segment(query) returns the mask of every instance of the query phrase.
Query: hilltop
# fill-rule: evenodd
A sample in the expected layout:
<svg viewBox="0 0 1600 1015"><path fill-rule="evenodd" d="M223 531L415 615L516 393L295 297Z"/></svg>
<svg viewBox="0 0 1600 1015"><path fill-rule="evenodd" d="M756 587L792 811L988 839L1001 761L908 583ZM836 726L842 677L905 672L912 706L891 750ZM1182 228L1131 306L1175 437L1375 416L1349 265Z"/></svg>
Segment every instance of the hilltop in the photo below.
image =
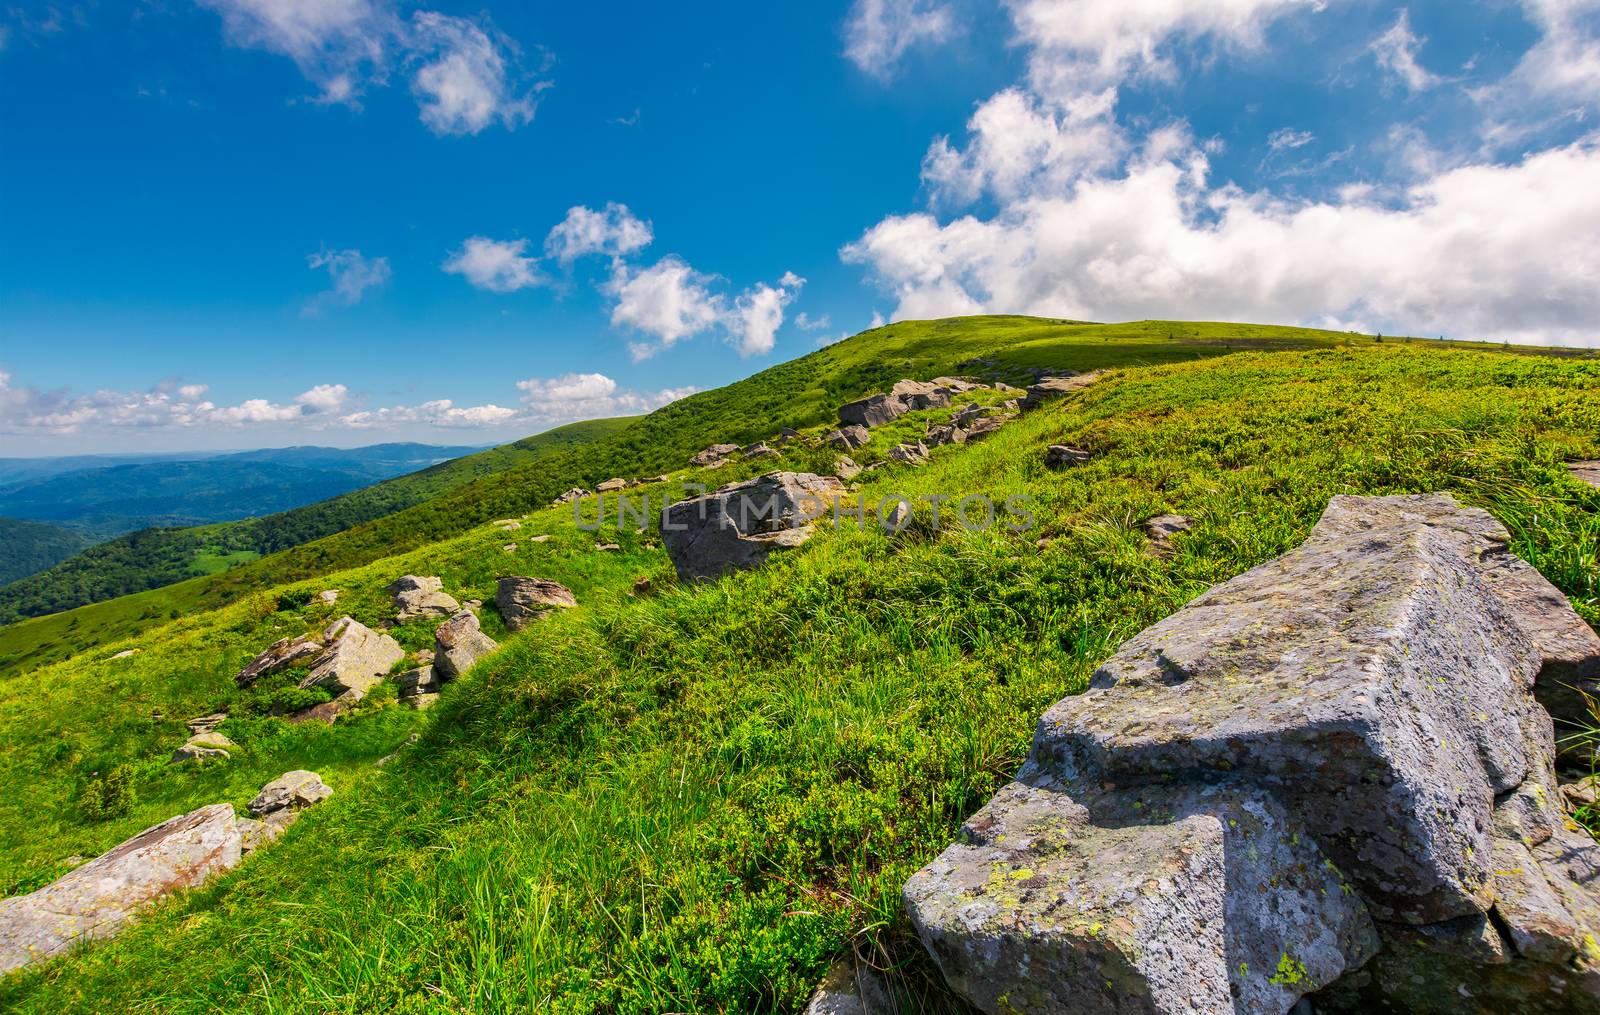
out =
<svg viewBox="0 0 1600 1015"><path fill-rule="evenodd" d="M1122 641L1214 586L1301 543L1333 495L1448 492L1505 523L1515 551L1555 584L1590 625L1600 625L1600 492L1568 475L1568 460L1600 457L1600 363L1592 359L1227 325L1072 325L1013 318L895 324L670 407L540 463L480 477L392 515L204 580L173 618L136 597L71 612L93 650L13 670L0 686L0 776L16 791L0 802L0 882L10 894L35 888L156 821L217 800L241 804L265 781L290 768L316 768L336 794L239 870L158 910L119 939L0 982L0 1005L53 1014L158 998L163 1011L797 1010L835 956L854 950L927 1010L959 1010L901 912L900 887L1020 765L1042 709L1077 690ZM1030 498L1036 523L1028 531L935 529L922 514L904 534L831 528L759 569L700 586L679 585L653 530L583 531L552 497L570 485L669 473L638 492L664 494L782 469L830 468L837 453L802 438L775 457L686 470L688 456L712 443L762 441L786 425L815 440L840 404L908 377L984 371L1021 381L1035 369L1106 370L1093 385L1007 424L981 443L935 448L925 466L894 462L888 451L941 416L912 412L849 454L868 471L855 498L959 494ZM437 575L456 599L492 601L496 576L534 573L571 588L579 605L514 635L485 607L483 629L503 644L420 714L378 693L333 726L245 716L233 673L265 645L348 614L375 626L394 612L384 587L401 574ZM172 769L165 759L185 736L181 720L225 707L240 713L222 727L240 747L228 762ZM82 806L92 781L119 767L134 791L125 812L108 816ZM1191 520L1166 554L1151 554L1143 523L1169 513ZM1086 450L1087 463L1057 472L1040 457L1054 443ZM412 622L392 632L408 650L428 644L430 626ZM128 617L88 628L109 607Z"/></svg>

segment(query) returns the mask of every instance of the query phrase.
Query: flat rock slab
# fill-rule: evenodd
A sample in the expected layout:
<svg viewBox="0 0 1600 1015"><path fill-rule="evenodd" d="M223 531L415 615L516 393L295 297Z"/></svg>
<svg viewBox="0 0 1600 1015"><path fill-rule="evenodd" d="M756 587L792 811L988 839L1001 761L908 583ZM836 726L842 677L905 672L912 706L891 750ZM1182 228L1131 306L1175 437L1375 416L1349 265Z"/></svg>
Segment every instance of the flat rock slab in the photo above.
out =
<svg viewBox="0 0 1600 1015"><path fill-rule="evenodd" d="M1570 472L1575 478L1592 486L1600 487L1600 460L1571 461L1568 466Z"/></svg>
<svg viewBox="0 0 1600 1015"><path fill-rule="evenodd" d="M395 622L404 623L417 619L447 617L459 609L460 605L455 599L442 591L442 580L436 576L422 576L406 575L387 586L385 591L390 593L397 611ZM507 522L496 522L503 529L508 528ZM509 527L521 527L514 521L509 521Z"/></svg>
<svg viewBox="0 0 1600 1015"><path fill-rule="evenodd" d="M323 643L306 635L282 639L274 643L244 666L235 676L236 684L240 687L247 687L261 677L316 658L323 651Z"/></svg>
<svg viewBox="0 0 1600 1015"><path fill-rule="evenodd" d="M1079 374L1067 374L1044 378L1026 388L1024 396L1018 403L1019 410L1023 412L1031 411L1046 403L1087 387L1098 381L1102 375L1098 370L1087 373Z"/></svg>
<svg viewBox="0 0 1600 1015"><path fill-rule="evenodd" d="M300 683L300 687L323 686L330 688L337 695L351 690L363 695L383 679L393 665L405 656L404 650L392 637L375 631L347 616L332 623L323 633L324 649L313 661L309 675Z"/></svg>
<svg viewBox="0 0 1600 1015"><path fill-rule="evenodd" d="M146 830L33 894L0 900L0 972L12 970L62 952L80 940L111 937L140 910L174 891L197 886L211 876L237 866L242 854L241 831L231 805L217 803L174 818Z"/></svg>

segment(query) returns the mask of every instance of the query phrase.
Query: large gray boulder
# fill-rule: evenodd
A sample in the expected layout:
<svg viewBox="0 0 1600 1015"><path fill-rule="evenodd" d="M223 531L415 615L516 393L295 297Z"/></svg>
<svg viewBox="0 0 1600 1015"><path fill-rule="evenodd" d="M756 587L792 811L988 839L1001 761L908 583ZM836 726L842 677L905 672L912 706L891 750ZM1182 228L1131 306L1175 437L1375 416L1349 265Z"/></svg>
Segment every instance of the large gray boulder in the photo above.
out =
<svg viewBox="0 0 1600 1015"><path fill-rule="evenodd" d="M829 446L841 451L855 450L865 445L871 438L870 432L866 427L858 425L848 425L826 434L825 441Z"/></svg>
<svg viewBox="0 0 1600 1015"><path fill-rule="evenodd" d="M211 876L237 866L242 854L242 829L230 804L213 804L170 819L144 831L34 893L0 900L0 973L41 961L87 939L102 939L114 935L141 910L174 891L197 886Z"/></svg>
<svg viewBox="0 0 1600 1015"><path fill-rule="evenodd" d="M774 472L752 480L727 485L706 496L673 504L664 511L661 528L662 539L682 581L712 579L733 570L759 567L771 552L800 545L814 533L813 522L827 514L844 488L837 478L806 473Z"/></svg>
<svg viewBox="0 0 1600 1015"><path fill-rule="evenodd" d="M332 795L332 789L326 785L317 773L306 770L292 770L266 784L250 802L248 808L251 814L258 818L286 809L300 810L325 800Z"/></svg>
<svg viewBox="0 0 1600 1015"><path fill-rule="evenodd" d="M323 633L324 649L313 662L308 676L300 682L300 687L325 686L337 696L353 691L357 699L385 677L394 664L404 657L404 650L391 636L371 630L348 615L333 622Z"/></svg>
<svg viewBox="0 0 1600 1015"><path fill-rule="evenodd" d="M902 380L894 385L889 392L866 397L841 406L838 412L840 423L870 428L885 424L909 412L949 406L956 390L942 383ZM970 390L969 386L960 390Z"/></svg>
<svg viewBox="0 0 1600 1015"><path fill-rule="evenodd" d="M569 589L559 583L535 577L511 576L498 579L496 598L496 607L509 630L517 631L557 609L574 607L578 604L575 597Z"/></svg>
<svg viewBox="0 0 1600 1015"><path fill-rule="evenodd" d="M461 610L436 628L433 665L434 675L441 681L453 680L468 670L478 659L497 648L498 644L480 630L478 618L469 610Z"/></svg>
<svg viewBox="0 0 1600 1015"><path fill-rule="evenodd" d="M445 618L460 609L460 604L452 597L442 591L442 580L436 576L422 576L406 575L387 586L386 591L390 593L397 611L395 619L398 624L425 618Z"/></svg>
<svg viewBox="0 0 1600 1015"><path fill-rule="evenodd" d="M1129 641L1096 672L1087 691L1046 711L1019 779L967 824L960 841L908 882L905 900L924 940L954 987L987 1012L1285 1012L1303 996L1322 989L1360 1005L1388 997L1408 1011L1452 1010L1467 995L1491 1011L1521 1011L1540 990L1577 1010L1600 1010L1600 844L1565 825L1553 776L1553 724L1533 693L1553 657L1571 666L1577 634L1559 615L1573 611L1532 569L1512 563L1499 523L1446 497L1336 498L1302 548L1215 588ZM1380 977L1354 973L1376 953ZM1418 956L1447 954L1442 966Z"/></svg>

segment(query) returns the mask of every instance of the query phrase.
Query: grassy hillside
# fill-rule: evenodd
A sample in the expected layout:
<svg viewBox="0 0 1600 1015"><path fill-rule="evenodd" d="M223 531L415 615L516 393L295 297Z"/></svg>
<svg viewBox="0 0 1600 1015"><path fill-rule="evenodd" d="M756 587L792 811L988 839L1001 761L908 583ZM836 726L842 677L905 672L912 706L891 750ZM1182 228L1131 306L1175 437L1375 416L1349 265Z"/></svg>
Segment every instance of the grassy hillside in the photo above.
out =
<svg viewBox="0 0 1600 1015"><path fill-rule="evenodd" d="M1028 496L1037 524L1026 532L933 530L925 507L908 533L828 531L761 570L693 589L680 587L649 533L580 533L565 510L536 510L512 538L464 519L458 536L167 623L138 638L0 682L0 775L18 794L0 805L0 884L28 888L159 818L218 798L241 803L264 777L303 763L328 773L337 794L241 870L166 906L116 941L0 983L0 1008L38 1014L121 1009L165 1012L796 1011L831 958L850 948L885 968L920 1007L950 1007L899 909L898 888L1021 761L1040 710L1077 689L1117 643L1214 584L1297 545L1333 494L1449 491L1506 522L1518 551L1563 589L1591 624L1600 624L1600 493L1569 478L1564 459L1600 456L1600 361L1392 343L1336 345L1120 369L1083 393L1014 422L981 444L940 449L923 469L891 465L867 475L861 494ZM274 719L235 725L242 755L226 765L174 773L160 761L182 738L177 720L234 699L229 673L253 648L326 619L302 594L333 585L358 618L375 623L385 613L381 584L404 572L439 573L457 595L485 597L495 573L534 573L573 585L582 606L511 639L422 716L383 706L329 729L290 729ZM140 800L125 817L89 822L77 806L92 773L127 764ZM1140 521L1170 511L1195 520L1166 561L1146 553ZM728 429L674 438L688 447L771 429L739 421L725 401L726 416L693 406ZM1042 448L1058 441L1090 450L1091 464L1061 473L1042 468ZM1052 339L1064 365L1093 365L1096 332ZM422 739L385 769L363 764L401 741L415 723ZM879 461L894 434L881 432L857 460ZM656 595L628 595L634 576L650 576ZM819 454L797 449L786 464L808 466ZM871 336L842 355L870 359ZM703 479L720 482L753 469L733 467ZM947 327L948 345L966 347L959 324ZM1016 355L1049 359L1025 341Z"/></svg>
<svg viewBox="0 0 1600 1015"><path fill-rule="evenodd" d="M997 376L1023 382L1034 367L1083 369L1182 362L1259 349L1358 348L1383 342L1342 332L1224 323L1150 322L1090 326L1021 316L897 322L665 407L614 433L542 456L536 464L504 469L506 448L461 460L495 466L472 482L444 484L424 502L393 503L364 513L375 521L356 526L337 509L344 498L331 502L333 518L318 513L319 505L263 522L281 537L225 542L226 547L254 549L270 555L199 584L140 599L135 611L113 602L30 622L7 631L19 648L0 643L0 677L20 664L32 646L90 646L86 632L125 637L174 609L221 606L248 592L368 562L448 537L480 522L541 506L570 485L591 485L611 476L645 476L680 467L695 450L715 441L749 442L773 435L780 426L804 427L833 419L837 404L910 375L926 377L968 370L961 365L975 359L995 360ZM176 550L151 537L129 561L114 564L88 557L59 573L0 593L0 620L60 608L62 589L86 602L115 592L149 588L185 577L196 553L213 540L203 529L172 536L182 542ZM385 497L385 484L354 496ZM1413 348L1439 344L1410 340ZM170 568L155 581L149 572Z"/></svg>
<svg viewBox="0 0 1600 1015"><path fill-rule="evenodd" d="M48 568L82 550L90 541L88 537L60 526L34 521L0 517L0 585Z"/></svg>
<svg viewBox="0 0 1600 1015"><path fill-rule="evenodd" d="M576 423L483 452L443 462L429 468L299 508L235 522L187 528L145 530L99 544L41 574L0 589L0 624L48 614L174 584L197 575L217 573L219 560L236 563L292 547L425 501L475 478L518 466L535 468L550 455L612 434L629 425L629 417ZM232 471L268 478L284 470L281 464L251 461L233 464ZM124 468L167 473L186 466L165 464ZM57 477L45 485L71 483L70 477ZM196 468L217 469L217 463L203 463Z"/></svg>

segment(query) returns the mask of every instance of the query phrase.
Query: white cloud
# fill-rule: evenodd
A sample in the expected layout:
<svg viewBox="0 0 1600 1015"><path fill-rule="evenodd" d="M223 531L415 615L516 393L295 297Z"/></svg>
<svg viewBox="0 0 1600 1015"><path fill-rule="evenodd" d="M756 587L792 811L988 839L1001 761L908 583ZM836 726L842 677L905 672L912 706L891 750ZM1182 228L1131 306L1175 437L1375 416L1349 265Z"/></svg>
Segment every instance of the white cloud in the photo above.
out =
<svg viewBox="0 0 1600 1015"><path fill-rule="evenodd" d="M233 45L269 51L288 57L319 90L318 102L357 104L367 88L386 84L395 66L412 68L411 87L424 124L439 135L475 134L497 122L512 130L534 118L536 96L549 82L526 83L516 63L516 44L494 29L487 19L473 20L426 10L415 11L408 24L398 13L394 0L196 0L222 17L225 38Z"/></svg>
<svg viewBox="0 0 1600 1015"><path fill-rule="evenodd" d="M601 212L580 205L570 208L564 220L551 229L545 242L545 252L565 264L585 255L598 254L617 258L634 252L652 243L653 235L650 224L634 216L626 205L610 201Z"/></svg>
<svg viewBox="0 0 1600 1015"><path fill-rule="evenodd" d="M1285 127L1274 131L1268 137L1269 148L1274 152L1294 150L1305 146L1315 141L1315 136L1311 131L1297 130L1289 127Z"/></svg>
<svg viewBox="0 0 1600 1015"><path fill-rule="evenodd" d="M422 122L439 135L476 134L497 120L510 130L533 119L535 109L534 92L519 92L509 78L508 62L502 52L506 40L497 43L481 25L465 18L453 17L429 11L419 11L412 17L411 51L424 61L413 76L412 89L419 105Z"/></svg>
<svg viewBox="0 0 1600 1015"><path fill-rule="evenodd" d="M273 423L307 423L318 426L345 405L349 394L345 385L321 383L282 405L263 398L250 398L232 406L220 406L204 398L207 385L164 383L142 392L122 392L105 389L75 396L64 390L46 392L30 387L12 387L10 374L0 371L0 432L15 434L71 434L86 430L211 428Z"/></svg>
<svg viewBox="0 0 1600 1015"><path fill-rule="evenodd" d="M1527 17L1540 32L1540 40L1524 54L1512 75L1500 86L1490 89L1484 97L1493 105L1514 107L1504 112L1515 117L1518 106L1554 100L1558 108L1573 105L1592 110L1600 103L1600 0L1521 0Z"/></svg>
<svg viewBox="0 0 1600 1015"><path fill-rule="evenodd" d="M1371 44L1370 50L1381 67L1401 80L1410 91L1422 91L1432 87L1439 82L1438 77L1421 66L1418 60L1418 53L1426 40L1415 35L1410 26L1409 10L1402 8L1394 24Z"/></svg>
<svg viewBox="0 0 1600 1015"><path fill-rule="evenodd" d="M802 330L811 331L825 330L831 325L828 313L814 318L802 311L796 315L795 325Z"/></svg>
<svg viewBox="0 0 1600 1015"><path fill-rule="evenodd" d="M335 251L324 251L308 256L308 264L311 269L326 268L333 282L332 289L317 296L307 303L305 309L307 313L316 314L331 305L352 306L359 302L368 290L385 284L392 278L388 258L380 257L368 259L357 249Z"/></svg>
<svg viewBox="0 0 1600 1015"><path fill-rule="evenodd" d="M544 281L537 270L536 259L525 255L527 239L500 241L481 236L473 236L464 241L462 247L450 255L441 267L447 273L462 275L474 287L498 293L507 293L540 284Z"/></svg>
<svg viewBox="0 0 1600 1015"><path fill-rule="evenodd" d="M619 264L606 288L615 301L611 316L613 326L626 326L656 338L657 344L635 343L630 347L635 360L642 360L685 339L706 331L723 319L725 301L707 288L711 279L696 272L686 262L669 255L647 269L635 270Z"/></svg>
<svg viewBox="0 0 1600 1015"><path fill-rule="evenodd" d="M776 333L783 323L785 307L795 298L804 281L791 273L786 273L777 288L761 282L742 293L736 300L732 310L731 328L735 347L742 357L769 354L775 345Z"/></svg>
<svg viewBox="0 0 1600 1015"><path fill-rule="evenodd" d="M525 412L529 418L545 423L645 413L694 393L699 389L692 387L665 389L648 394L621 390L615 380L601 373L570 373L556 378L520 380L517 385L524 393Z"/></svg>
<svg viewBox="0 0 1600 1015"><path fill-rule="evenodd" d="M1292 203L1229 186L1210 188L1199 152L1136 163L1123 176L1080 181L1069 193L1036 196L1010 204L988 222L969 216L942 225L928 213L890 217L843 250L846 260L863 264L898 298L897 319L992 311L1115 320L1159 317L1316 323L1357 318L1390 332L1594 345L1600 312L1600 249L1588 240L1600 227L1600 140L1534 154L1514 165L1470 164L1409 187L1398 207L1370 201L1357 189L1334 201Z"/></svg>
<svg viewBox="0 0 1600 1015"><path fill-rule="evenodd" d="M235 46L267 50L292 59L305 77L322 90L321 101L354 102L368 84L381 81L386 73L389 51L401 25L389 4L378 0L196 0L221 15L226 39Z"/></svg>
<svg viewBox="0 0 1600 1015"><path fill-rule="evenodd" d="M887 80L904 53L919 42L941 42L952 36L955 25L950 6L922 0L856 0L844 28L846 48L845 55L864 73Z"/></svg>
<svg viewBox="0 0 1600 1015"><path fill-rule="evenodd" d="M468 407L457 407L450 398L424 402L415 406L400 406L361 411L342 416L339 421L344 426L355 429L391 428L408 423L448 429L463 429L501 426L516 420L519 415L517 410L492 404Z"/></svg>

